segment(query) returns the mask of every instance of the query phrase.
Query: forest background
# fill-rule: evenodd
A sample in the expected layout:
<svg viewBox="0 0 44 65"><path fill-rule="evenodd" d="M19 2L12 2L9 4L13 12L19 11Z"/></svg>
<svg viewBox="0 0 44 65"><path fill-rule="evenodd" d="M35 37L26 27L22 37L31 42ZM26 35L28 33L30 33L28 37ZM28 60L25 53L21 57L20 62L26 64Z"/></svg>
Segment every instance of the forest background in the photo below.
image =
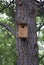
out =
<svg viewBox="0 0 44 65"><path fill-rule="evenodd" d="M18 57L17 57L16 39L14 34L15 32L13 31L13 29L16 30L16 23L15 23L15 12L16 12L15 6L16 7L15 0L0 0L0 65L17 65L17 59ZM40 65L44 65L44 6L43 5L41 5L41 10L40 11L38 11L38 15L36 16L36 25L37 25L37 27L39 27L39 29L37 30L37 43L38 43L38 48L40 49L38 51L39 53L40 62L39 63ZM43 1L44 2L44 1ZM42 8L43 7L43 8ZM43 9L43 10L42 10ZM40 26L40 27L39 26Z"/></svg>

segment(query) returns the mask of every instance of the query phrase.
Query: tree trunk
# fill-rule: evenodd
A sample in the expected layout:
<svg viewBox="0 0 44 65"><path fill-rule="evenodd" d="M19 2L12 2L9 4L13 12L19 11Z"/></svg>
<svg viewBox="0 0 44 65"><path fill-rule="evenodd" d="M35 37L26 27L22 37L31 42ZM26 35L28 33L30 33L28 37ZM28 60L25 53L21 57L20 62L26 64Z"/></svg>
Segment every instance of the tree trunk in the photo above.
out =
<svg viewBox="0 0 44 65"><path fill-rule="evenodd" d="M16 38L17 47L18 53L18 63L16 64L21 65L39 65L38 56L38 52L37 39L36 26L36 20L35 22L36 16L36 6L34 0L16 0L16 23L17 27ZM18 36L18 23L27 23L28 27L28 38L23 40L24 39L20 39Z"/></svg>

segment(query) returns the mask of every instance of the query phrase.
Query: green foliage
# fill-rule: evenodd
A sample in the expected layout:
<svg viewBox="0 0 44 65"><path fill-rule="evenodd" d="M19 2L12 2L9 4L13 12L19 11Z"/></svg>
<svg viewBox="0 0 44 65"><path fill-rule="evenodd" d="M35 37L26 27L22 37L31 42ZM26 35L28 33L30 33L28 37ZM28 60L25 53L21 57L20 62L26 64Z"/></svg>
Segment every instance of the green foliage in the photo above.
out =
<svg viewBox="0 0 44 65"><path fill-rule="evenodd" d="M42 27L37 33L38 45L39 51L38 49L39 53L39 58L41 58L44 54L44 27ZM39 17L41 16L37 16L36 18L36 22L38 26L42 23L44 23L44 16ZM44 65L44 56L43 59L42 58L39 64L41 65Z"/></svg>
<svg viewBox="0 0 44 65"><path fill-rule="evenodd" d="M0 27L1 28L0 30L2 30L0 31L0 59L1 61L0 61L2 63L2 65L10 65L11 64L12 65L16 64L17 62L16 60L17 60L17 54L16 54L16 40L15 40L15 37L9 32L5 28L4 29L2 27ZM5 30L4 30L5 29Z"/></svg>
<svg viewBox="0 0 44 65"><path fill-rule="evenodd" d="M8 31L8 30L5 29L5 27L0 26L0 65L16 65L17 64L17 58L19 57L17 56L17 51L16 51L16 40L15 37L14 37L11 32ZM16 26L14 22L13 19L15 19L13 18L15 16L15 12L12 10L13 9L13 6L10 7L6 9L1 14L1 15L5 15L5 16L2 16L0 17L0 21L9 25L9 26L13 27L14 29L16 29L15 25ZM2 0L0 1L0 10L2 10L5 7L5 4L7 6L9 3L7 1L4 1L4 0L3 1ZM3 4L2 3L3 3ZM6 4L5 3L6 3ZM12 9L11 8L12 8Z"/></svg>

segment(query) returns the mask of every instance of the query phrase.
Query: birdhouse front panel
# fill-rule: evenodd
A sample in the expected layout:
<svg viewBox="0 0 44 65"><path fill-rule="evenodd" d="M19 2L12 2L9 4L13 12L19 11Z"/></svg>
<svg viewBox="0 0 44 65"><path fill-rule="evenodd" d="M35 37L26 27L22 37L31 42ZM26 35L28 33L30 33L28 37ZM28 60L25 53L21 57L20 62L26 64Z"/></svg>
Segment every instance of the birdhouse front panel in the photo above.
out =
<svg viewBox="0 0 44 65"><path fill-rule="evenodd" d="M21 38L27 38L28 36L28 28L27 24L18 24L18 37Z"/></svg>

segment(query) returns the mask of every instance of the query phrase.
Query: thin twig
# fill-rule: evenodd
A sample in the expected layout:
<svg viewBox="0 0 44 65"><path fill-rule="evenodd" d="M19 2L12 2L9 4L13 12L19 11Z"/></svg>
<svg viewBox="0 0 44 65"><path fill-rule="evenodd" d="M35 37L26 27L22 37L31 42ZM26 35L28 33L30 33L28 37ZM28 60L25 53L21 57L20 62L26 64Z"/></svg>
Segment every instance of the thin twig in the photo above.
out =
<svg viewBox="0 0 44 65"><path fill-rule="evenodd" d="M10 6L14 1L15 0L12 1L6 6L1 10L0 11L1 12Z"/></svg>
<svg viewBox="0 0 44 65"><path fill-rule="evenodd" d="M15 36L16 34L15 30L7 24L5 23L0 22L0 25L4 27L9 31Z"/></svg>
<svg viewBox="0 0 44 65"><path fill-rule="evenodd" d="M40 59L39 57L39 62L44 58L44 54Z"/></svg>
<svg viewBox="0 0 44 65"><path fill-rule="evenodd" d="M37 27L37 31L39 31L41 28L42 27L44 26L44 23L43 23L38 26L40 27Z"/></svg>

